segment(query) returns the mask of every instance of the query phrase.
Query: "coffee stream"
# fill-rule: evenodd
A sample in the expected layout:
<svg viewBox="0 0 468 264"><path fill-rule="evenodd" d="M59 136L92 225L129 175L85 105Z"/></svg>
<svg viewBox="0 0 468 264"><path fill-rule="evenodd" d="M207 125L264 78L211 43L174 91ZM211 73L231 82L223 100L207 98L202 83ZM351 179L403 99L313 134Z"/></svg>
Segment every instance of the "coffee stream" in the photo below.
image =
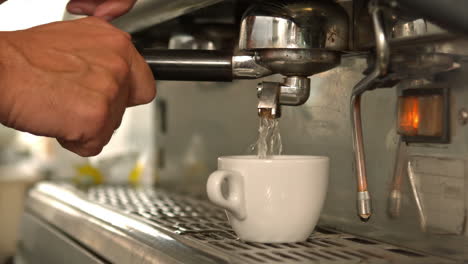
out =
<svg viewBox="0 0 468 264"><path fill-rule="evenodd" d="M273 155L280 155L282 152L282 144L280 132L279 127L279 119L273 119L267 116L261 116L259 122L259 132L257 141L249 147L249 152L253 154L257 153L257 157L261 159L265 159Z"/></svg>

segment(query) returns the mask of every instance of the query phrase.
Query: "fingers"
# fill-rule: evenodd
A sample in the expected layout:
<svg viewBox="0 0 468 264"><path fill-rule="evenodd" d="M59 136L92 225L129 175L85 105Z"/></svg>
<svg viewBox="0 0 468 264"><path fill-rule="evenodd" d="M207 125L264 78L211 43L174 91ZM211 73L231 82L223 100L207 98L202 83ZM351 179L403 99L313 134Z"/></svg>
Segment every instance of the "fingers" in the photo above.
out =
<svg viewBox="0 0 468 264"><path fill-rule="evenodd" d="M73 101L69 106L79 113L69 117L68 121L69 125L62 127L67 133L59 133L65 136L57 137L58 142L65 148L81 156L85 157L98 155L102 150L104 146L108 144L115 130L120 126L125 110L125 105L127 94L124 92L118 93L117 97L113 99L112 89L106 91L96 92L84 91L85 96L81 96L79 101ZM109 86L105 84L100 84L97 86ZM87 99L86 103L83 102L83 98Z"/></svg>
<svg viewBox="0 0 468 264"><path fill-rule="evenodd" d="M93 15L95 10L96 9L98 5L102 4L105 0L70 0L66 7L68 12L78 15Z"/></svg>
<svg viewBox="0 0 468 264"><path fill-rule="evenodd" d="M61 146L83 157L88 157L97 155L101 152L105 145L107 145L111 139L114 132L120 126L125 111L125 107L117 108L111 109L111 115L104 127L100 129L98 134L96 136L77 139L78 140L69 140L62 138L57 138L57 140Z"/></svg>
<svg viewBox="0 0 468 264"><path fill-rule="evenodd" d="M131 42L123 38L114 37L111 44L108 45L109 52L98 51L100 53L88 52L86 53L89 62L93 63L93 65L98 65L102 68L107 69L120 86L125 86L128 90L128 95L126 98L126 107L134 106L151 102L156 95L155 81L152 72L142 56L138 52ZM86 80L92 77L83 76L82 82L91 85L93 81L96 82L93 78L90 83ZM110 51L115 49L118 53L111 53Z"/></svg>
<svg viewBox="0 0 468 264"><path fill-rule="evenodd" d="M129 94L128 106L132 106L149 103L155 98L156 94L156 87L154 78L152 72L142 56L138 52L132 44L130 54L130 66L129 85L130 89Z"/></svg>
<svg viewBox="0 0 468 264"><path fill-rule="evenodd" d="M118 35L111 35L107 36L107 47L108 51L97 51L97 53L89 51L81 55L87 57L87 60L95 65L99 65L110 70L120 84L125 79L129 92L127 106L133 106L148 103L152 101L156 95L155 83L152 72L142 56L138 52L130 40L130 36L126 33L119 30L120 32L125 33L125 38ZM93 24L97 18L87 18L85 19L77 20L77 22ZM104 41L104 36L101 36L99 40ZM110 27L114 27L104 21Z"/></svg>
<svg viewBox="0 0 468 264"><path fill-rule="evenodd" d="M101 17L109 21L124 14L130 10L133 6L135 4L136 0L107 0L96 8L94 13L93 14L94 16Z"/></svg>
<svg viewBox="0 0 468 264"><path fill-rule="evenodd" d="M67 6L67 10L71 13L81 15L91 15L99 17L109 21L124 14L130 10L133 6L137 0L71 0Z"/></svg>
<svg viewBox="0 0 468 264"><path fill-rule="evenodd" d="M78 20L69 21L67 22L87 24L94 27L97 26L102 27L106 29L112 29L113 31L114 32L119 34L125 37L126 39L131 40L132 38L130 34L115 27L109 23L100 18L94 17L85 17L87 18L76 19Z"/></svg>
<svg viewBox="0 0 468 264"><path fill-rule="evenodd" d="M95 156L99 154L107 143L109 142L113 134L114 130L113 126L108 126L106 130L98 137L93 138L87 141L83 141L79 140L75 141L71 141L63 139L58 138L57 140L61 146L68 150L73 152L83 157Z"/></svg>

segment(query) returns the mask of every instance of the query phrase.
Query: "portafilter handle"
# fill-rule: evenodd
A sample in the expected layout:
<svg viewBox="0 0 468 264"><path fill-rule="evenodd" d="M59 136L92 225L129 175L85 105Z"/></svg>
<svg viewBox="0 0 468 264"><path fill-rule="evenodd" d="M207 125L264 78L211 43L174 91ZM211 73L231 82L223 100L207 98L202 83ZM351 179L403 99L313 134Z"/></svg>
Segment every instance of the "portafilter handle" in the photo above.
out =
<svg viewBox="0 0 468 264"><path fill-rule="evenodd" d="M253 52L246 52L233 55L233 51L211 50L196 50L162 49L138 49L150 67L156 80L193 81L229 82L235 79L255 79L267 76L273 74L271 70L258 63L256 54Z"/></svg>
<svg viewBox="0 0 468 264"><path fill-rule="evenodd" d="M233 69L232 65L233 57L232 52L221 51L217 50L184 50L144 49L139 51L151 69L156 80L198 81L205 81L228 82L233 81Z"/></svg>

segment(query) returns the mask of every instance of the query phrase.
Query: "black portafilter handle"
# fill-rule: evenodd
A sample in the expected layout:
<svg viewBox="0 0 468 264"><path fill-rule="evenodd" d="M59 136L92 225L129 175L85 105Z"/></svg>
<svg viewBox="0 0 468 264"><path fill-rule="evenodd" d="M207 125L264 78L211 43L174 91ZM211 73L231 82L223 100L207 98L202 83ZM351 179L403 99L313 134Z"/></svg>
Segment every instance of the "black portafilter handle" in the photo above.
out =
<svg viewBox="0 0 468 264"><path fill-rule="evenodd" d="M233 80L232 60L233 56L231 52L215 50L185 50L163 49L138 49L150 67L156 80L196 81L229 82Z"/></svg>

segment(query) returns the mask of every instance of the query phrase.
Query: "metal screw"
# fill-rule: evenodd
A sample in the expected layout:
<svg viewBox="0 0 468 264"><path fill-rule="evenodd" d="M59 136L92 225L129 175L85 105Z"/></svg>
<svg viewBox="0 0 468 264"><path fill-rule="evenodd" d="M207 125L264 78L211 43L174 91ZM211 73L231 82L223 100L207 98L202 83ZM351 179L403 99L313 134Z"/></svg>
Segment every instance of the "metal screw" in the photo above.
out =
<svg viewBox="0 0 468 264"><path fill-rule="evenodd" d="M257 97L260 98L261 93L263 89L263 83L258 83L257 86Z"/></svg>
<svg viewBox="0 0 468 264"><path fill-rule="evenodd" d="M460 125L466 125L468 122L468 111L464 108L463 108L459 110L458 115L458 120Z"/></svg>

